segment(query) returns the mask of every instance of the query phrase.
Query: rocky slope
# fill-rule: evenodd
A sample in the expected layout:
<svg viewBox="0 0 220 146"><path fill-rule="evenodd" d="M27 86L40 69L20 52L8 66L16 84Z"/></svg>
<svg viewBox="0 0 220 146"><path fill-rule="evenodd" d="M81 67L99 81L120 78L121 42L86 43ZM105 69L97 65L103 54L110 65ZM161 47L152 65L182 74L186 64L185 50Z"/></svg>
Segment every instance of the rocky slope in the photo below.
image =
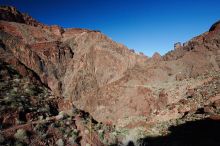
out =
<svg viewBox="0 0 220 146"><path fill-rule="evenodd" d="M116 136L119 135L114 128L95 121L95 120L91 118L89 114L77 109L72 105L69 105L63 101L63 98L54 96L48 89L38 83L33 83L28 77L24 77L20 74L10 65L0 60L0 78L1 82L0 87L0 109L1 113L0 118L0 145L34 145L38 146L53 145L75 145L73 146L82 145L99 145L101 146L106 145L100 140L105 140L106 144L116 143L117 139ZM62 112L62 109L68 106L72 108L71 112L67 113ZM104 134L108 132L108 135ZM110 134L113 137L109 137Z"/></svg>
<svg viewBox="0 0 220 146"><path fill-rule="evenodd" d="M220 24L216 23L211 27L209 31L188 41L181 46L163 56L157 53L150 59L142 54L137 54L123 45L116 43L100 32L90 30L73 28L67 29L57 26L48 26L40 23L26 14L21 13L12 7L0 7L0 58L1 62L8 64L14 68L21 76L31 79L33 84L37 84L48 90L48 92L54 96L63 99L57 103L64 103L64 106L57 107L57 112L47 117L56 116L60 110L67 114L72 113L73 107L88 112L95 120L116 128L112 133L122 133L116 136L121 137L124 135L124 144L133 139L134 141L141 137L162 135L169 133L168 126L180 123L184 123L198 118L196 112L201 109L204 111L199 118L218 117L219 111L219 101L220 85L219 81L220 65ZM107 138L102 136L106 145ZM43 98L50 98L46 96Z"/></svg>

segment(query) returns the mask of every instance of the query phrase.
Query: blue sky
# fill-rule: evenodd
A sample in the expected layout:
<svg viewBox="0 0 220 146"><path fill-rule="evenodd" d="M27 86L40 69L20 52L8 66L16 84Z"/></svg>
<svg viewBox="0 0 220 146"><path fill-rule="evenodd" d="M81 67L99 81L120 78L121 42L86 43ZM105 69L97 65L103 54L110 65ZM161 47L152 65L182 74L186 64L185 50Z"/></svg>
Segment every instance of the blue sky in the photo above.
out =
<svg viewBox="0 0 220 146"><path fill-rule="evenodd" d="M86 28L96 30L100 30L105 34L114 40L125 45L129 48L134 49L138 52L142 52L148 56L151 56L154 52L158 52L164 54L173 48L173 44L176 42L184 42L208 30L211 25L216 21L220 19L220 0L24 0L0 0L0 5L12 5L16 7L21 11L29 14L39 21L49 25L57 24L65 28L73 27L82 28Z"/></svg>

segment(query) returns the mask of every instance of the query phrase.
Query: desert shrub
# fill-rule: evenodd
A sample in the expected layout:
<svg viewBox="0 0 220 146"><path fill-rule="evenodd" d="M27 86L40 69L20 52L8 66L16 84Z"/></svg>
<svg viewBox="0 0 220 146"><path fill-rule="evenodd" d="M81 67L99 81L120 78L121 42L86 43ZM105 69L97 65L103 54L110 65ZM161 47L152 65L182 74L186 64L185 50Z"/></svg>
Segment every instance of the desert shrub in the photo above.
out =
<svg viewBox="0 0 220 146"><path fill-rule="evenodd" d="M13 98L17 96L18 96L17 88L13 88L11 91L10 89L9 96Z"/></svg>
<svg viewBox="0 0 220 146"><path fill-rule="evenodd" d="M38 115L38 120L43 120L43 116L41 114L39 117ZM37 110L40 112L42 111Z"/></svg>
<svg viewBox="0 0 220 146"><path fill-rule="evenodd" d="M172 73L168 73L168 76L172 76L173 74Z"/></svg>
<svg viewBox="0 0 220 146"><path fill-rule="evenodd" d="M27 134L26 130L22 129L18 129L16 133L15 132L14 136L17 140L22 141L26 140L28 137L27 138Z"/></svg>
<svg viewBox="0 0 220 146"><path fill-rule="evenodd" d="M98 133L100 139L103 140L104 140L104 131L103 130L99 130Z"/></svg>
<svg viewBox="0 0 220 146"><path fill-rule="evenodd" d="M134 49L130 49L131 52L135 53L135 50Z"/></svg>
<svg viewBox="0 0 220 146"><path fill-rule="evenodd" d="M113 131L115 132L110 133L110 141L108 141L112 144L117 143L117 132Z"/></svg>
<svg viewBox="0 0 220 146"><path fill-rule="evenodd" d="M144 53L142 52L138 53L141 55L144 55Z"/></svg>
<svg viewBox="0 0 220 146"><path fill-rule="evenodd" d="M69 141L73 142L74 144L79 135L79 133L77 129L74 129L68 132L66 129L66 133L68 133L69 139Z"/></svg>
<svg viewBox="0 0 220 146"><path fill-rule="evenodd" d="M19 124L24 124L25 122L21 120L17 119L15 120L16 124L21 125Z"/></svg>
<svg viewBox="0 0 220 146"><path fill-rule="evenodd" d="M37 92L32 89L28 88L26 88L25 91L26 94L30 96L33 96L37 94Z"/></svg>
<svg viewBox="0 0 220 146"><path fill-rule="evenodd" d="M38 132L42 133L46 133L47 129L47 125L45 124L37 124L34 128L35 131Z"/></svg>
<svg viewBox="0 0 220 146"><path fill-rule="evenodd" d="M74 145L75 143L75 138L73 137L69 137L69 139L68 140L71 145Z"/></svg>
<svg viewBox="0 0 220 146"><path fill-rule="evenodd" d="M56 145L59 146L64 146L64 143L62 139L58 139L56 142Z"/></svg>
<svg viewBox="0 0 220 146"><path fill-rule="evenodd" d="M3 135L1 133L0 135L0 143L3 143L5 139Z"/></svg>
<svg viewBox="0 0 220 146"><path fill-rule="evenodd" d="M17 146L25 146L26 144L21 143L23 142L16 141L14 145Z"/></svg>

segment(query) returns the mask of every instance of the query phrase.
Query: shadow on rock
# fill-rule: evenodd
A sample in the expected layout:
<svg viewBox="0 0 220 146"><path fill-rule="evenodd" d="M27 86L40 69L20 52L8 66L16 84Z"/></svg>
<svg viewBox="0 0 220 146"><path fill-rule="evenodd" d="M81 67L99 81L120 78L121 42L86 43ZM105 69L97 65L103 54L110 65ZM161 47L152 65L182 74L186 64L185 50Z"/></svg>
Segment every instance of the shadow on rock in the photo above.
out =
<svg viewBox="0 0 220 146"><path fill-rule="evenodd" d="M220 121L216 120L208 119L203 119L205 120L194 121L188 122L184 124L170 127L169 129L171 133L170 134L166 136L154 137L147 137L143 139L140 140L140 146L220 146L220 139L219 135L220 129Z"/></svg>

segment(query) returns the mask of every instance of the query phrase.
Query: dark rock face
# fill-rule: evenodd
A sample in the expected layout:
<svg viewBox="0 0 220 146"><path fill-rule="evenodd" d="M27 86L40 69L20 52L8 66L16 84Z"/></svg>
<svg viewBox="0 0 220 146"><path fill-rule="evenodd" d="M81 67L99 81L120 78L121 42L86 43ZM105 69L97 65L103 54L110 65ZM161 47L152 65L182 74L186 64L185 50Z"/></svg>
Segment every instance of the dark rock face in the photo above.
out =
<svg viewBox="0 0 220 146"><path fill-rule="evenodd" d="M25 23L25 22L21 13L17 11L14 7L4 6L6 7L1 7L0 12L1 12L0 19L3 20L8 21L21 23Z"/></svg>
<svg viewBox="0 0 220 146"><path fill-rule="evenodd" d="M1 6L0 9L0 20L2 20L12 22L22 23L33 26L42 26L44 25L38 22L34 19L28 15L26 14L20 13L15 7L9 6Z"/></svg>
<svg viewBox="0 0 220 146"><path fill-rule="evenodd" d="M214 30L218 27L219 27L220 23L220 20L218 21L212 25L210 29L209 30L209 31L213 31Z"/></svg>

